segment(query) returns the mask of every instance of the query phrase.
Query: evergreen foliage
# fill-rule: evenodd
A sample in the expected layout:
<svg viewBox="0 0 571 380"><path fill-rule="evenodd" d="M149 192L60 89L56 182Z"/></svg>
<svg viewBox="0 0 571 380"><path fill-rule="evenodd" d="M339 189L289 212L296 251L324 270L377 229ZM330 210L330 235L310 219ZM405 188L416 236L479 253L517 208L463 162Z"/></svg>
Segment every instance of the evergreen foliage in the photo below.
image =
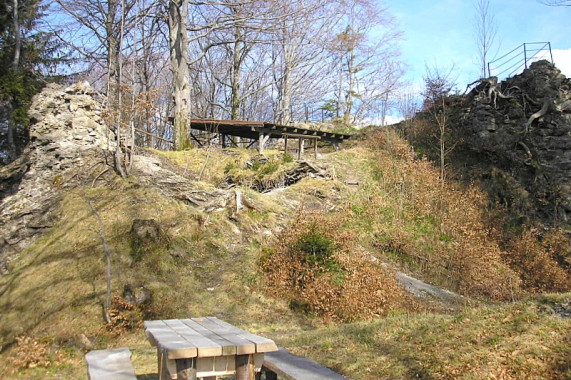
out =
<svg viewBox="0 0 571 380"><path fill-rule="evenodd" d="M0 163L7 163L16 158L28 141L28 129L30 122L27 113L31 98L42 89L48 78L51 70L61 61L56 56L61 47L55 42L53 34L39 30L46 6L42 4L40 0L0 0L0 137ZM17 7L17 12L13 12L15 3Z"/></svg>

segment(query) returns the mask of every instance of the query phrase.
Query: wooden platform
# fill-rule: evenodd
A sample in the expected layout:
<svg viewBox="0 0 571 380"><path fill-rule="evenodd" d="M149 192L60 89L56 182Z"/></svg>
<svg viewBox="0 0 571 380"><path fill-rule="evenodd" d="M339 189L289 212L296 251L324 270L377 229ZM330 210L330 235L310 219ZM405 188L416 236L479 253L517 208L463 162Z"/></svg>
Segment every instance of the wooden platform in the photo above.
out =
<svg viewBox="0 0 571 380"><path fill-rule="evenodd" d="M352 135L320 131L294 126L279 125L274 123L251 121L221 120L211 119L191 119L191 128L198 130L211 132L252 139L259 139L260 132L273 138L280 138L286 135L293 137L310 137L318 138L323 141L338 142L349 139Z"/></svg>
<svg viewBox="0 0 571 380"><path fill-rule="evenodd" d="M347 380L346 378L323 366L305 357L295 355L280 347L278 351L266 353L264 357L264 363L262 369L266 371L266 379L276 378L275 374L289 380Z"/></svg>
<svg viewBox="0 0 571 380"><path fill-rule="evenodd" d="M251 140L248 148L257 143L258 151L262 153L267 142L271 138L295 138L299 139L300 150L303 150L303 140L313 140L315 145L317 140L330 143L337 149L340 143L352 137L351 135L324 131L318 131L291 125L279 125L274 123L251 121L219 120L211 119L191 119L190 126L192 130L204 131L222 136L222 144L224 147L226 141L225 136L230 136L244 138ZM192 133L191 136L198 144L203 145Z"/></svg>

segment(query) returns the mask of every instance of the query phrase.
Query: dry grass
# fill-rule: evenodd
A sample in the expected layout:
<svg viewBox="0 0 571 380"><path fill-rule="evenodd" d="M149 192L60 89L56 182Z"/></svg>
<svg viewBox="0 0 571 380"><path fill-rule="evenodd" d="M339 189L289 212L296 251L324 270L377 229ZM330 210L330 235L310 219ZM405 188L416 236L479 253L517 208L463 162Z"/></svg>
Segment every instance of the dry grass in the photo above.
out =
<svg viewBox="0 0 571 380"><path fill-rule="evenodd" d="M452 183L442 185L437 169L429 162L416 159L411 153L410 147L389 130L371 136L364 147L343 153L344 165L351 165L359 170L350 170L362 178L362 189L350 198L351 227L360 233L359 239L367 248L382 259L391 261L431 283L471 296L496 299L512 299L520 293L520 278L503 260L502 251L498 244L489 235L485 209L487 199L474 186L466 187Z"/></svg>
<svg viewBox="0 0 571 380"><path fill-rule="evenodd" d="M553 263L564 244L555 237L543 240L541 248L548 255L524 262L520 269L506 258L513 252L524 252L516 246L500 245L485 220L485 199L475 188L464 188L452 183L441 189L435 169L427 162L412 158L409 148L393 135L378 136L369 146L360 146L334 153L325 159L335 167L335 180L306 178L285 190L262 194L238 185L248 205L238 214L232 208L206 213L174 200L166 199L157 191L123 181L108 186L86 190L102 217L106 235L113 252L113 292L122 327L109 329L102 321L102 306L105 290L105 262L94 216L79 191L68 192L61 205L59 222L12 263L11 274L0 278L0 346L0 378L84 378L83 356L88 349L129 346L139 378L152 378L156 369L156 353L144 338L140 319L214 315L253 332L268 336L298 353L305 354L353 378L514 378L565 378L569 354L569 320L550 315L535 301L463 310L458 316L433 313L404 313L400 307L391 307L391 298L402 293L391 278L370 261L371 255L396 264L429 282L484 299L510 299L520 293L519 278L526 290L530 282L537 284L536 292L551 289L553 283L539 284L541 263ZM278 241L279 230L286 236L301 232L287 231L300 210L320 214L332 227L328 233L345 248L335 253L343 276L313 276L308 296L317 305L312 315L292 310L288 297L272 297L280 288L269 289L259 265L266 246L287 243L287 238ZM207 151L195 150L165 154L193 179L205 167L200 187L211 188L219 184L230 170L256 172L244 167L253 154L240 150L233 152L211 151L206 165ZM134 219L156 219L167 237L167 244L151 247L138 262L131 257L129 232ZM130 310L121 307L124 284L144 285L153 291L153 301L149 308ZM375 318L385 314L385 318L342 325L339 321ZM335 313L325 301L331 294L336 297ZM533 270L537 277L521 277L523 271ZM359 186L347 186L344 181L358 179ZM42 354L29 361L35 347ZM380 287L394 290L374 293ZM379 293L387 301L377 302ZM91 342L86 349L84 337ZM338 324L328 326L330 319Z"/></svg>
<svg viewBox="0 0 571 380"><path fill-rule="evenodd" d="M19 359L19 347L10 345L20 336L49 341L45 354L52 358L46 368L39 365L26 375L32 378L42 378L51 371L59 373L69 366L66 360L79 359L75 364L81 369L83 352L81 334L91 340L93 349L117 345L123 335L140 334L139 344L148 345L142 337L141 318L163 318L214 315L239 323L265 311L273 301L265 298L262 304L253 289L257 280L256 262L260 251L259 243L255 238L250 241L241 231L262 230L271 227L272 221L266 218L263 209L246 211L234 221L229 220L230 210L206 214L179 202L163 198L158 191L145 189L121 181L113 188L87 189L86 193L100 213L105 227L104 232L112 251L112 286L114 298L120 300L124 284L144 285L153 292L153 303L145 311L118 309L125 315L117 317L123 328L110 330L102 322L102 307L105 291L105 260L96 226L95 217L79 191L70 192L62 202L60 212L62 217L59 223L21 255L21 259L13 262L10 275L0 278L0 307L3 311L0 321L0 344L8 350L2 356L16 360L21 366L10 367L5 359L0 369L1 378L18 377L14 370L23 369L30 366ZM150 251L138 262L131 257L129 232L134 219L155 219L169 238L168 247ZM54 356L55 351L60 352L64 348L65 360ZM266 203L266 209L281 209Z"/></svg>
<svg viewBox="0 0 571 380"><path fill-rule="evenodd" d="M395 314L379 320L334 326L290 335L283 342L284 346L298 354L305 355L353 379L458 379L568 379L571 375L571 321L544 311L540 301L527 301L499 307L484 307L467 309L456 315L426 314ZM571 294L566 294L568 300Z"/></svg>

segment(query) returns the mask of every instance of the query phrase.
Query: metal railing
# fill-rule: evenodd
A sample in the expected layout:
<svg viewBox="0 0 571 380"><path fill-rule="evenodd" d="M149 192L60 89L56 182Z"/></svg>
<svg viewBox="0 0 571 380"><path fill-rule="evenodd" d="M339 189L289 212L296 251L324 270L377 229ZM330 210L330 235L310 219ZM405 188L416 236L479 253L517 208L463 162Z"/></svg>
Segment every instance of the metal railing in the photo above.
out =
<svg viewBox="0 0 571 380"><path fill-rule="evenodd" d="M502 56L488 63L488 77L495 76L499 78L503 78L512 76L527 68L530 63L543 59L548 59L553 65L553 59L550 42L534 42L530 43L524 43Z"/></svg>

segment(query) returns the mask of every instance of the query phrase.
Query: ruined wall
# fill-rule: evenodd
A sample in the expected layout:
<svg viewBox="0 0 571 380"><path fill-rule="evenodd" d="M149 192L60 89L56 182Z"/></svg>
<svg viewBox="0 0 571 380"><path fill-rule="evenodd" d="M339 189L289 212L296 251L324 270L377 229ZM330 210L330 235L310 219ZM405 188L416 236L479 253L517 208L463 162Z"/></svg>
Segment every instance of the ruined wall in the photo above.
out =
<svg viewBox="0 0 571 380"><path fill-rule="evenodd" d="M571 80L565 77L557 68L547 61L540 61L534 63L521 74L497 84L493 78L483 81L467 95L462 103L460 116L458 115L456 136L463 141L460 150L470 151L491 166L491 178L498 186L511 187L515 194L499 194L500 200L510 207L519 207L523 213L535 213L537 217L550 224L571 223Z"/></svg>
<svg viewBox="0 0 571 380"><path fill-rule="evenodd" d="M109 151L114 149L113 138L104 124L101 103L92 87L85 81L66 88L52 84L48 85L41 93L35 96L29 112L32 122L30 129L30 143L20 158L0 170L0 273L7 270L9 261L38 236L53 224L56 217L54 213L64 189L81 185L94 173L109 168L108 161L112 163Z"/></svg>

